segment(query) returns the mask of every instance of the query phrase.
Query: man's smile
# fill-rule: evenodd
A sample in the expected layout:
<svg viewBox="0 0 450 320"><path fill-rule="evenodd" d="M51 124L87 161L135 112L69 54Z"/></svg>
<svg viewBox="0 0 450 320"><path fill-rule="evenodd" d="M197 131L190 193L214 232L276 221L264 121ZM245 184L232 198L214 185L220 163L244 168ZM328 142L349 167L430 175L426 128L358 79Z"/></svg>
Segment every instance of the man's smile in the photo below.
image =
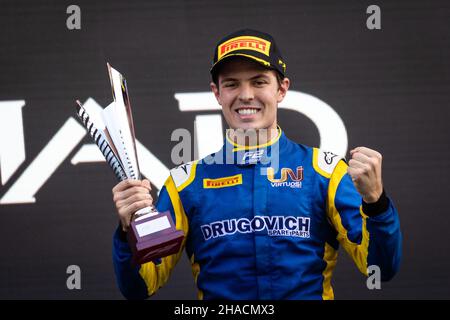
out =
<svg viewBox="0 0 450 320"><path fill-rule="evenodd" d="M235 111L242 120L249 119L253 118L254 116L255 115L261 111L261 108L252 106L246 106L244 107L240 107L236 109L235 110Z"/></svg>

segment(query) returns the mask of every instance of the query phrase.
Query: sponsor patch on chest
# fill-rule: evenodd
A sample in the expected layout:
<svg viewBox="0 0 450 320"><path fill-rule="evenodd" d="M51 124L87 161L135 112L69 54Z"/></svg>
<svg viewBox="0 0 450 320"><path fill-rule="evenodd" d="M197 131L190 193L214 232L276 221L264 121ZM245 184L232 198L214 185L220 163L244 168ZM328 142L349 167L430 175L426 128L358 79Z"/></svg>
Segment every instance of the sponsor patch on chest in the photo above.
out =
<svg viewBox="0 0 450 320"><path fill-rule="evenodd" d="M203 179L203 187L204 189L213 188L220 188L229 187L242 184L242 174L238 174L238 175L213 179Z"/></svg>
<svg viewBox="0 0 450 320"><path fill-rule="evenodd" d="M279 179L277 175L276 177L275 170L271 167L267 168L267 178L270 182L272 187L276 188L280 187L301 188L303 179L303 166L298 166L295 171L290 168L281 168L281 172L279 175Z"/></svg>
<svg viewBox="0 0 450 320"><path fill-rule="evenodd" d="M282 236L306 238L310 237L310 217L278 216L256 216L251 219L244 218L216 221L209 224L205 224L200 227L205 240L209 240L214 238L232 235L236 233L240 233L267 232L267 236Z"/></svg>

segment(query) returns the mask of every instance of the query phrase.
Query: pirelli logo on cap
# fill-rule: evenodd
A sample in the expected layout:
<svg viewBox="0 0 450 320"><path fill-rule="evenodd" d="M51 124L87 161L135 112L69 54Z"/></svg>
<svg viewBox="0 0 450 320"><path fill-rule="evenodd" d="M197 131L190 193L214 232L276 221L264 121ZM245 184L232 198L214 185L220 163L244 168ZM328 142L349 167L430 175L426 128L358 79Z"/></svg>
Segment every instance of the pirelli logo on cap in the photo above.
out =
<svg viewBox="0 0 450 320"><path fill-rule="evenodd" d="M218 46L218 61L225 55L231 52L238 50L252 50L269 56L270 48L271 43L268 41L261 38L250 36L239 36L241 37L236 37L229 40Z"/></svg>
<svg viewBox="0 0 450 320"><path fill-rule="evenodd" d="M210 188L220 188L229 187L242 184L242 174L238 174L238 175L227 177L220 178L216 179L203 179L203 186L205 189Z"/></svg>

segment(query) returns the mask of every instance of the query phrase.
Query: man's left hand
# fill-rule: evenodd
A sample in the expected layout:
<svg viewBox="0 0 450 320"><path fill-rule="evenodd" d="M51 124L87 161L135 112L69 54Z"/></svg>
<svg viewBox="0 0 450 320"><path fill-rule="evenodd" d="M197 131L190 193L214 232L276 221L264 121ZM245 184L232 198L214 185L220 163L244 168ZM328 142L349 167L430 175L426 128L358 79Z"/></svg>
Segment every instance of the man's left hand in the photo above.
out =
<svg viewBox="0 0 450 320"><path fill-rule="evenodd" d="M374 203L379 199L383 191L383 187L381 174L382 170L382 155L377 151L364 147L357 147L350 151L351 158L348 163L348 172L357 190L361 195L366 203Z"/></svg>

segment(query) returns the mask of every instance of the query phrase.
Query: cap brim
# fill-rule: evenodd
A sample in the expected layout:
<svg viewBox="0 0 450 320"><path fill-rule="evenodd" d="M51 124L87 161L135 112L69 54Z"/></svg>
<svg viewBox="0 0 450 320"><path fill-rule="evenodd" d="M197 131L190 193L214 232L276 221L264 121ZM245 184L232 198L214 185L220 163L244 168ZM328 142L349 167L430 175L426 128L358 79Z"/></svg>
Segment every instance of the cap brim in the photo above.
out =
<svg viewBox="0 0 450 320"><path fill-rule="evenodd" d="M274 69L269 62L254 56L244 53L235 52L226 55L223 57L212 66L209 73L213 74L215 69L217 70L217 68L223 61L227 61L230 57L234 57L238 56L250 59L251 60L255 61L267 68Z"/></svg>

